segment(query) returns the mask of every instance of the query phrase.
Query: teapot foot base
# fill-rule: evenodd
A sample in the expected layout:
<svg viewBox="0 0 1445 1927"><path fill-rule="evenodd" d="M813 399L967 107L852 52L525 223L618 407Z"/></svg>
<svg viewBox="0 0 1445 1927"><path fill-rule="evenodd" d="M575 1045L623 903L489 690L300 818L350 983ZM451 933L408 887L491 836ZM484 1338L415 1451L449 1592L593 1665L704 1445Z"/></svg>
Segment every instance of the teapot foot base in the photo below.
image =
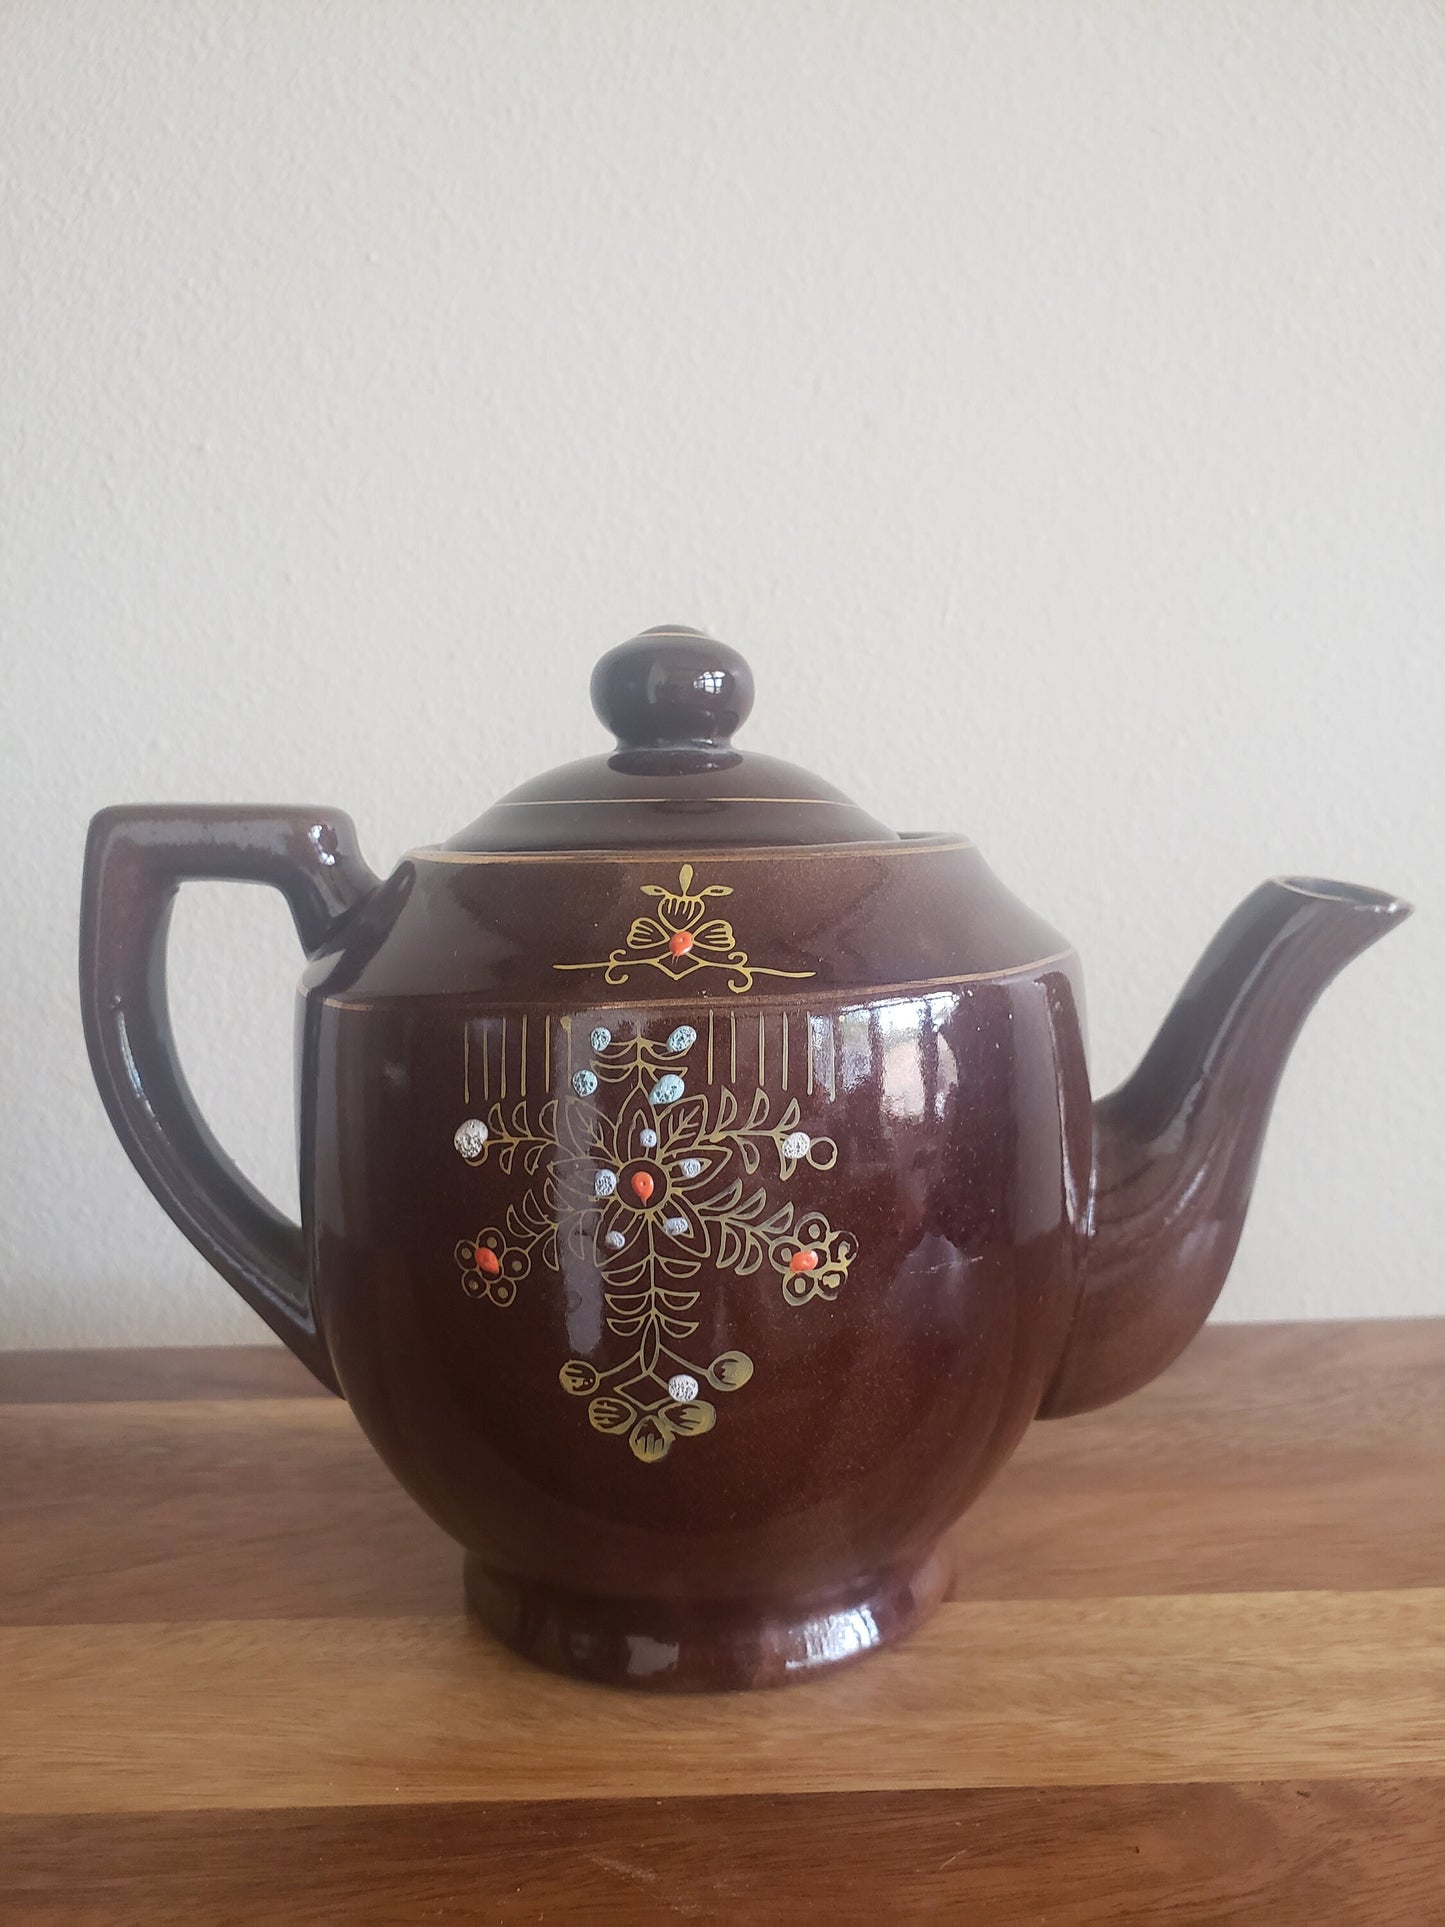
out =
<svg viewBox="0 0 1445 1927"><path fill-rule="evenodd" d="M792 1610L786 1603L757 1600L730 1607L674 1600L643 1601L577 1593L497 1574L468 1552L464 1569L466 1596L473 1611L492 1634L522 1656L549 1669L596 1682L651 1691L721 1691L787 1684L854 1661L905 1636L941 1602L954 1570L951 1552L938 1546L912 1568L876 1580L859 1591Z"/></svg>

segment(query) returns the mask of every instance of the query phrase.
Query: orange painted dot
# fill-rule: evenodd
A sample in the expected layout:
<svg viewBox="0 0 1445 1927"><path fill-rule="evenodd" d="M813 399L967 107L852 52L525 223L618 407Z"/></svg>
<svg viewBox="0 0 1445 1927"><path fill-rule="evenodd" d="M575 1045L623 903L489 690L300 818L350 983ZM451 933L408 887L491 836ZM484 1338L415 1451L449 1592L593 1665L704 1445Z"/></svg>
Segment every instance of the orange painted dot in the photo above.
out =
<svg viewBox="0 0 1445 1927"><path fill-rule="evenodd" d="M803 1249L794 1253L790 1260L789 1268L792 1273L810 1272L818 1266L819 1254L813 1249Z"/></svg>
<svg viewBox="0 0 1445 1927"><path fill-rule="evenodd" d="M651 1174L646 1171L637 1171L630 1180L632 1190L644 1205L649 1201L655 1191L655 1182Z"/></svg>
<svg viewBox="0 0 1445 1927"><path fill-rule="evenodd" d="M679 930L672 933L669 943L670 952L675 958L680 957L690 951L694 944L693 934L685 930Z"/></svg>
<svg viewBox="0 0 1445 1927"><path fill-rule="evenodd" d="M489 1276L496 1276L500 1274L501 1264L495 1253L489 1249L479 1247L476 1251L476 1261L478 1269Z"/></svg>

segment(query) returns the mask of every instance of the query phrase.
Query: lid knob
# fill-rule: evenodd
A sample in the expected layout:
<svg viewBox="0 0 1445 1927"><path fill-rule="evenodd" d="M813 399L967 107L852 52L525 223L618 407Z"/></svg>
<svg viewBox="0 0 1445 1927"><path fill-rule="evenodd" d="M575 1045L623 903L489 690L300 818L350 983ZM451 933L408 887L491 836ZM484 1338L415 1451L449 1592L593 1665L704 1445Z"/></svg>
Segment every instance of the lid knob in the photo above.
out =
<svg viewBox="0 0 1445 1927"><path fill-rule="evenodd" d="M590 693L594 711L622 749L681 748L726 748L734 731L745 721L753 706L754 686L750 669L739 652L695 629L669 623L648 630L603 655L592 673Z"/></svg>

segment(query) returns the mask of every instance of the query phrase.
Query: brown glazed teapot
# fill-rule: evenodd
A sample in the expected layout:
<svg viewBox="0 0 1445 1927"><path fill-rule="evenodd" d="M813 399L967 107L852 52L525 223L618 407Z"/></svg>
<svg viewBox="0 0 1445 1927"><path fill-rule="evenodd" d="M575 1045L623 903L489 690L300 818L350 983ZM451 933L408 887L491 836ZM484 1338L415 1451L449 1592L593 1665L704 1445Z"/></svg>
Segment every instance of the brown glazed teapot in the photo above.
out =
<svg viewBox="0 0 1445 1927"><path fill-rule="evenodd" d="M524 784L443 847L415 850L382 882L358 855L349 818L330 810L137 806L104 810L90 827L80 976L89 1056L113 1124L143 1178L189 1239L325 1384L343 1395L395 1477L464 1549L468 1599L495 1634L536 1661L594 1679L652 1688L742 1687L804 1676L898 1638L939 1600L950 1578L944 1535L1038 1417L1062 1417L1122 1397L1170 1364L1208 1316L1236 1249L1274 1089L1303 1016L1340 967L1410 913L1388 894L1312 878L1274 878L1245 899L1212 942L1133 1077L1097 1103L1089 1095L1079 962L1065 939L1007 892L964 837L894 834L821 781L730 743L752 704L751 676L737 652L690 629L666 626L615 649L597 665L591 696L618 749ZM175 1059L166 1010L165 938L176 886L191 878L265 881L286 895L307 959L298 1001L300 1226L262 1198L211 1139Z"/></svg>

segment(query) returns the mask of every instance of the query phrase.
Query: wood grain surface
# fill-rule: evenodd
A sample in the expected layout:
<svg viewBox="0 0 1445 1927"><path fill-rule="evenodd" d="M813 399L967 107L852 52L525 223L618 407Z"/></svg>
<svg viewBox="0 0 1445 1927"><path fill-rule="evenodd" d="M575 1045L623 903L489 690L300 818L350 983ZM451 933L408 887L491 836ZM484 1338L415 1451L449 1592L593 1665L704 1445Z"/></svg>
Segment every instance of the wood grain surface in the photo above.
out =
<svg viewBox="0 0 1445 1927"><path fill-rule="evenodd" d="M561 1681L519 1663L468 1622L461 1608L459 1555L390 1482L342 1407L277 1350L0 1356L0 1921L861 1919L1445 1922L1445 1320L1377 1324L1213 1328L1159 1384L1108 1411L1033 1430L1003 1477L956 1529L960 1576L943 1610L910 1643L826 1680L773 1694L654 1700Z"/></svg>

